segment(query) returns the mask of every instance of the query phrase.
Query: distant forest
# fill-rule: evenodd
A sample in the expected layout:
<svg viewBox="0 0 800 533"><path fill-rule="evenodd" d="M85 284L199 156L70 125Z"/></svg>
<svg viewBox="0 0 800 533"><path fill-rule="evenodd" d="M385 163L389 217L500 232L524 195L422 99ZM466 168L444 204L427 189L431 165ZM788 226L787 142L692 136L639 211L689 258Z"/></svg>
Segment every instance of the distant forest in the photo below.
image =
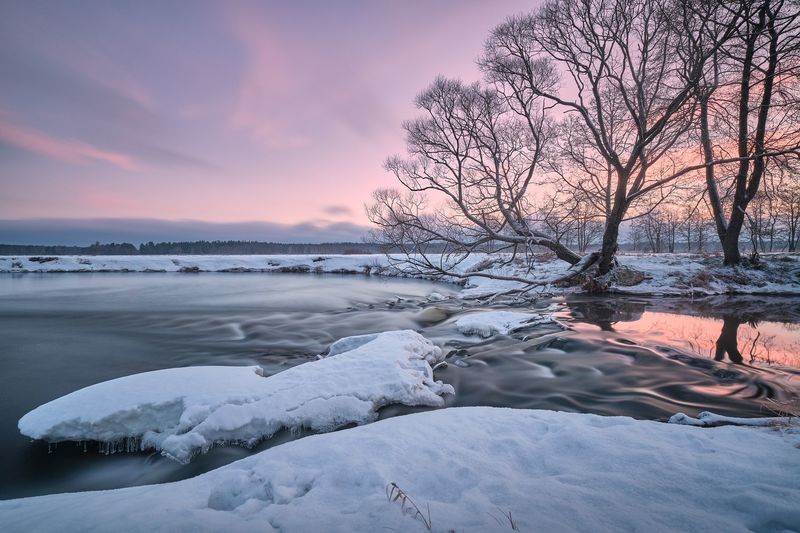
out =
<svg viewBox="0 0 800 533"><path fill-rule="evenodd" d="M315 244L280 243L249 241L193 241L191 242L155 242L141 243L138 247L130 243L112 243L102 244L98 242L89 246L70 246L20 245L0 244L0 255L18 255L39 254L62 255L238 255L261 254L284 255L327 254L366 254L383 253L388 250L383 245L355 242L321 243Z"/></svg>
<svg viewBox="0 0 800 533"><path fill-rule="evenodd" d="M377 243L351 242L319 243L283 243L229 240L225 241L149 242L136 246L130 243L96 243L89 246L27 245L0 244L0 255L262 255L377 254L402 252L399 248ZM698 236L702 239L705 234L696 230L692 240L678 241L676 231L668 232L672 239L664 237L661 230L642 232L637 227L630 233L629 242L620 243L620 251L661 253L668 252L720 252L719 243L711 239L698 241ZM424 252L434 254L443 253L446 247L441 243L425 243ZM503 246L499 243L491 242L475 249L480 252L498 251ZM785 248L785 242L778 240L762 251L777 251ZM545 247L535 247L538 252L546 251ZM590 238L589 245L594 244L595 240Z"/></svg>

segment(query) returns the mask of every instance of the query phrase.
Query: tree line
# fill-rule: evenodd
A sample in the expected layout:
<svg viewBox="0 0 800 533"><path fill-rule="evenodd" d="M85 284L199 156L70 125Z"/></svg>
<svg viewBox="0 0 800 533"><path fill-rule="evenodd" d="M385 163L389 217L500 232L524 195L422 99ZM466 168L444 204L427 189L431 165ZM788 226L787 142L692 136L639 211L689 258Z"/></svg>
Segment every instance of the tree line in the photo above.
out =
<svg viewBox="0 0 800 533"><path fill-rule="evenodd" d="M798 0L549 0L531 13L512 16L490 32L478 63L484 78L472 83L439 77L415 98L419 116L403 123L408 153L388 158L384 167L395 176L401 188L377 190L366 210L377 227L374 240L406 251L408 263L427 273L452 274L452 267L491 242L500 243L499 250L530 258L543 247L598 279L613 271L622 228L630 224L632 236L657 248L674 249L680 231L697 250L714 240L726 265L742 264L741 245L754 238L759 249L779 244L794 250L797 245L797 182L800 169L800 12ZM424 252L436 245L446 247L446 261Z"/></svg>
<svg viewBox="0 0 800 533"><path fill-rule="evenodd" d="M366 254L383 253L389 250L384 246L377 244L353 242L316 243L312 244L298 243L283 243L250 241L222 240L208 241L198 241L141 243L138 247L130 243L112 243L102 244L98 242L89 246L53 246L0 244L0 255L17 255L38 254L61 255L235 255L262 254L271 255L340 254Z"/></svg>

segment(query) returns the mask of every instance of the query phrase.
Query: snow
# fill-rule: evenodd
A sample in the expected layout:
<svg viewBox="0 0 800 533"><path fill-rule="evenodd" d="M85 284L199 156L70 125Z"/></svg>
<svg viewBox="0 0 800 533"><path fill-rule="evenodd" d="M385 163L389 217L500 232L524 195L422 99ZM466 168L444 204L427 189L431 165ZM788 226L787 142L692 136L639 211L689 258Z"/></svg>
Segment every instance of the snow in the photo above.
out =
<svg viewBox="0 0 800 533"><path fill-rule="evenodd" d="M403 266L402 256L368 255L276 255L76 256L0 256L0 272L282 272L343 273L421 277L425 276ZM617 256L620 265L646 273L646 279L633 286L612 285L611 290L624 294L657 295L774 294L800 294L800 253L762 254L760 268L723 267L721 256L709 254L661 254L627 253ZM518 277L539 283L558 278L569 272L570 265L546 254L535 257L530 264L503 254L474 254L458 264L455 272L461 275L479 273ZM480 298L501 292L524 289L527 285L518 281L499 280L478 276L469 276L460 295L464 298ZM558 287L545 284L533 293L560 294L581 291L580 287ZM434 292L428 299L435 301L437 296ZM452 282L464 282L452 277Z"/></svg>
<svg viewBox="0 0 800 533"><path fill-rule="evenodd" d="M800 529L800 435L796 426L782 429L731 427L703 428L614 417L532 410L475 407L445 409L393 418L347 430L312 436L284 444L191 479L172 483L90 493L61 494L0 502L0 521L5 532L66 531L275 531L296 532L427 531L408 501L413 501L430 520L432 531L512 531L511 519L520 531L726 531L784 531ZM394 482L409 499L390 502L386 491Z"/></svg>
<svg viewBox="0 0 800 533"><path fill-rule="evenodd" d="M329 255L323 256L303 255L146 255L124 256L120 255L76 256L0 256L0 272L299 272L322 273L351 273L368 274L375 268L386 267L387 259L382 255L360 254L362 255Z"/></svg>
<svg viewBox="0 0 800 533"><path fill-rule="evenodd" d="M496 335L505 335L527 326L549 322L550 318L538 314L507 311L488 311L469 314L463 316L456 321L456 328L465 335L477 335L486 338Z"/></svg>
<svg viewBox="0 0 800 533"><path fill-rule="evenodd" d="M683 413L678 413L674 415L669 419L669 423L687 425L701 427L710 427L724 425L755 426L769 426L786 425L791 423L790 417L776 417L748 418L724 416L709 412L700 412L696 418L691 417Z"/></svg>
<svg viewBox="0 0 800 533"><path fill-rule="evenodd" d="M441 350L416 332L408 330L346 338L333 343L327 356L264 378L259 367L223 367L215 366L166 369L119 378L84 388L36 408L19 421L19 430L27 436L52 442L94 440L126 448L155 449L176 460L186 463L198 451L206 452L212 445L232 442L250 446L284 428L308 428L318 431L327 431L352 423L367 423L377 418L377 409L391 403L427 406L443 406L442 394L454 394L453 387L434 380L432 366L443 359Z"/></svg>

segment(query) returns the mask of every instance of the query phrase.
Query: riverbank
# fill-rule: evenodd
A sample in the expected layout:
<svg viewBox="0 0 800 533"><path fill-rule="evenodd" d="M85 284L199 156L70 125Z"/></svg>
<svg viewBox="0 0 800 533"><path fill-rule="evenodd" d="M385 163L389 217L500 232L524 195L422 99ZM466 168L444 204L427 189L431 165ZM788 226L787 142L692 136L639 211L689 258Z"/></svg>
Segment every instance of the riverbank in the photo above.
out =
<svg viewBox="0 0 800 533"><path fill-rule="evenodd" d="M800 433L797 426L703 428L613 417L546 411L477 407L453 408L398 417L347 430L303 438L182 482L87 493L64 494L0 502L0 519L6 531L328 531L652 531L789 531L800 527L800 486L797 482Z"/></svg>
<svg viewBox="0 0 800 533"><path fill-rule="evenodd" d="M426 274L410 270L399 263L400 258L376 255L266 255L170 256L0 256L0 273L151 272L172 272L185 273L208 272L233 273L258 272L330 273L399 276L429 278ZM762 256L757 266L723 267L721 256L712 254L625 254L618 257L623 274L611 283L609 290L620 294L680 296L700 296L730 294L800 295L800 253L777 253ZM542 285L534 289L537 294L555 295L581 293L581 286L564 286L546 283L569 274L569 265L548 255L539 256L530 264L501 255L475 254L455 267L454 272L466 278L444 277L443 281L455 282L465 286L460 295L464 298L484 297L500 292L525 289L525 282L495 279L491 276L521 278Z"/></svg>

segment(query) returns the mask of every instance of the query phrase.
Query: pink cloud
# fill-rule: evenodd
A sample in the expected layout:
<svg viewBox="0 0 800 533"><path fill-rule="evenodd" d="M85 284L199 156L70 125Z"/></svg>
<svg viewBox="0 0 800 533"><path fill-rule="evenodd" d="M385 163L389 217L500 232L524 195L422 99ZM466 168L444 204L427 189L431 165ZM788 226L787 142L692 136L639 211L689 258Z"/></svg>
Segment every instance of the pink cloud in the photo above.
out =
<svg viewBox="0 0 800 533"><path fill-rule="evenodd" d="M292 94L298 89L299 81L292 76L291 62L300 51L289 46L281 40L276 32L261 20L242 10L230 10L226 13L229 18L235 36L245 49L247 65L241 79L236 101L229 119L232 126L236 129L248 132L258 141L270 148L292 148L304 146L309 142L298 130L292 116L298 111L287 107L287 102L292 102Z"/></svg>
<svg viewBox="0 0 800 533"><path fill-rule="evenodd" d="M80 164L91 162L101 162L110 164L124 170L135 171L139 169L132 157L124 154L104 150L80 141L69 139L58 139L29 128L8 122L0 116L0 142L6 143L39 155L71 163Z"/></svg>

